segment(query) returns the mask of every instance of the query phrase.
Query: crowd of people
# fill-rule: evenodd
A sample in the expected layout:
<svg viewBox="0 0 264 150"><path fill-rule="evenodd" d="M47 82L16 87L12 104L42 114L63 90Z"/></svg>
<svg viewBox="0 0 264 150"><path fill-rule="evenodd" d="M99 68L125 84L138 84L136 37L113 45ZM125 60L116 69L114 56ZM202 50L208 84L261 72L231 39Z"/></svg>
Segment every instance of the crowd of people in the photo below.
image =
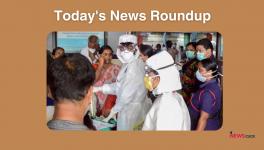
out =
<svg viewBox="0 0 264 150"><path fill-rule="evenodd" d="M90 36L88 39L88 45L78 53L65 54L64 48L59 47L55 48L52 52L47 54L48 58L47 73L47 104L48 128L58 130L99 130L93 124L92 118L89 114L92 105L96 110L95 116L100 117L102 122L108 123L112 120L116 121L116 126L113 130L121 131L144 130L196 130L200 131L207 130L218 130L222 125L222 94L219 81L220 72L216 61L213 55L213 45L207 37L196 42L191 42L186 45L185 55L188 58L180 63L178 59L178 50L173 46L171 41L166 41L166 47L162 49L161 44L157 44L155 48L149 45L142 44L138 45L136 36L130 34L126 34L119 37L118 47L115 54L111 47L108 45L99 46L97 36ZM117 64L113 63L113 57L117 57L121 64ZM178 70L177 65L182 65L182 71Z"/></svg>

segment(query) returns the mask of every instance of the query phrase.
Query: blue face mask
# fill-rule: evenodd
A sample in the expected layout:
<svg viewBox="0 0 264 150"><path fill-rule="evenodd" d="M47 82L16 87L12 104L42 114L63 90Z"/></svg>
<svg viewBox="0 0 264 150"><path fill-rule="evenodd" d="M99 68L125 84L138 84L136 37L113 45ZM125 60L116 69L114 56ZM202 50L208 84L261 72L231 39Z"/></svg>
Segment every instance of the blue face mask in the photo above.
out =
<svg viewBox="0 0 264 150"><path fill-rule="evenodd" d="M202 75L199 71L198 69L195 74L196 77L199 81L204 82L206 81L206 78L203 76Z"/></svg>
<svg viewBox="0 0 264 150"><path fill-rule="evenodd" d="M199 71L198 69L195 74L196 77L199 81L204 82L206 81L206 77L203 76ZM211 79L219 75L224 76L218 73L217 74L209 78ZM213 73L212 71L212 74L216 72L218 71L214 71Z"/></svg>
<svg viewBox="0 0 264 150"><path fill-rule="evenodd" d="M197 59L200 61L206 59L205 54L200 52L197 52Z"/></svg>
<svg viewBox="0 0 264 150"><path fill-rule="evenodd" d="M188 59L192 59L195 58L195 52L193 51L187 50L186 53L186 55Z"/></svg>

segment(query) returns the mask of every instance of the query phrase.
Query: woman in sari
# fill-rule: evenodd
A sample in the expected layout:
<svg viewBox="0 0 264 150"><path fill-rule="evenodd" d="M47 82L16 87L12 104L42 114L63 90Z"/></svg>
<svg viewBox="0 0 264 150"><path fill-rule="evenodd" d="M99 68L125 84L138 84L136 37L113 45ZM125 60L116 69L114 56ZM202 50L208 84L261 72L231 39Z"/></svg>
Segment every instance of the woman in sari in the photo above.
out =
<svg viewBox="0 0 264 150"><path fill-rule="evenodd" d="M99 51L100 56L98 64L96 68L96 79L95 86L101 86L105 84L108 84L116 82L116 79L120 69L120 66L115 64L113 64L111 63L113 52L112 48L110 46L106 45L104 46L102 46ZM116 96L112 95L108 95L103 93L100 91L95 93L98 99L97 104L97 116L101 116L102 115L107 117L111 109L114 105L116 100Z"/></svg>

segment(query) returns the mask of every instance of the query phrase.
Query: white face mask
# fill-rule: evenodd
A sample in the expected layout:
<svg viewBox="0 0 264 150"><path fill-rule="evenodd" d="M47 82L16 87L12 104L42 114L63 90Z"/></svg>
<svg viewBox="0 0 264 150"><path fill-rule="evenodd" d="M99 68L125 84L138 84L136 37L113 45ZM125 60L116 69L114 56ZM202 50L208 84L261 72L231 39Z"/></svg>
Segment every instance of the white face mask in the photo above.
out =
<svg viewBox="0 0 264 150"><path fill-rule="evenodd" d="M97 49L89 48L89 51L92 53L94 53L96 50Z"/></svg>
<svg viewBox="0 0 264 150"><path fill-rule="evenodd" d="M127 63L129 63L133 58L133 54L134 56L133 52L126 51L122 51L120 55L121 55L122 59Z"/></svg>

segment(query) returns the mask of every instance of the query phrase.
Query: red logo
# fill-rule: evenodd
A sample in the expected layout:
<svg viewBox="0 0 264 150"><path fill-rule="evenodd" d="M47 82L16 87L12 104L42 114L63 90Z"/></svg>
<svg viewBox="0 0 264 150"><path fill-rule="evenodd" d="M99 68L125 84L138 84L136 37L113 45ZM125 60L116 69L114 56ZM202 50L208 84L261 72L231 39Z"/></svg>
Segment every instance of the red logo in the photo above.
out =
<svg viewBox="0 0 264 150"><path fill-rule="evenodd" d="M253 134L249 134L239 133L233 133L233 131L230 131L229 138L236 139L241 139L250 138L254 138L257 137Z"/></svg>

